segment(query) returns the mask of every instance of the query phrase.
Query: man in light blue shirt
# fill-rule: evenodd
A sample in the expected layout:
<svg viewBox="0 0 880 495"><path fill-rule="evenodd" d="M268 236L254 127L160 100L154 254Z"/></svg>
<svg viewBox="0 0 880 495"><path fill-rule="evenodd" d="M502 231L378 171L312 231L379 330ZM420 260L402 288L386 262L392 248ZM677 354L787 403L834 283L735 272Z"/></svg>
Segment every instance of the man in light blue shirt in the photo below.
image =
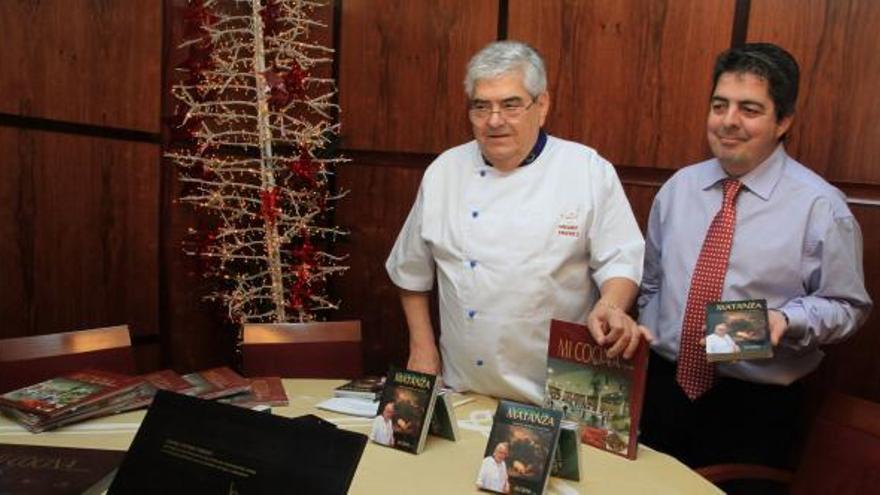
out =
<svg viewBox="0 0 880 495"><path fill-rule="evenodd" d="M800 379L817 368L823 356L819 346L839 341L853 334L867 317L872 304L864 286L861 232L841 192L787 154L782 142L793 121L799 74L797 63L790 54L773 44L755 43L721 53L716 62L713 91L707 123L707 139L715 158L681 169L659 190L651 210L647 232L644 278L639 299L640 322L655 334L642 422L642 442L694 466L726 462L750 462L786 465L801 404ZM736 220L728 266L722 290L721 300L767 299L773 358L716 364L714 386L692 402L675 381L683 318L692 274L708 228L722 201L722 180L736 178L744 185L736 200Z"/></svg>

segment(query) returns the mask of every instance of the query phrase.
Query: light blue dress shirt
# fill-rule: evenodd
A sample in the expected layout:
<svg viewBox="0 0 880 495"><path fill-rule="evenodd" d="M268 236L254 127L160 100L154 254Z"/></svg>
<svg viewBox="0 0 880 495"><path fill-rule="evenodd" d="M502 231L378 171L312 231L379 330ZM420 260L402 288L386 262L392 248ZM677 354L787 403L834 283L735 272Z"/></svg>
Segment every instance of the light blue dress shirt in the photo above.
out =
<svg viewBox="0 0 880 495"><path fill-rule="evenodd" d="M743 361L717 365L719 374L761 383L788 384L815 370L824 355L818 346L841 340L855 332L870 312L872 303L864 285L861 232L840 191L790 157L781 144L766 161L740 179L745 186L737 199L737 219L728 270L722 295L722 300L767 299L768 308L782 309L790 321L789 329L771 359ZM654 199L648 223L644 274L639 298L640 322L655 333L654 350L668 359L677 360L683 316L692 273L708 227L722 202L722 181L728 177L717 160L712 159L680 170L664 184Z"/></svg>

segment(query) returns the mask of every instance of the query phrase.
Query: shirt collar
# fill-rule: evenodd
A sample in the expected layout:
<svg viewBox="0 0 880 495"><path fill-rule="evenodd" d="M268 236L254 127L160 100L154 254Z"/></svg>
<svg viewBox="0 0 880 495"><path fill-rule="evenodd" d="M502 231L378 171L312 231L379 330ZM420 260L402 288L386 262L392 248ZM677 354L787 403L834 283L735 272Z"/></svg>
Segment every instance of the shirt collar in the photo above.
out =
<svg viewBox="0 0 880 495"><path fill-rule="evenodd" d="M787 155L781 142L767 159L757 167L739 179L747 189L765 201L769 199L773 190L781 177ZM706 191L729 177L718 161L714 160L703 176L701 182L701 188Z"/></svg>
<svg viewBox="0 0 880 495"><path fill-rule="evenodd" d="M527 166L535 161L539 156L545 147L548 137L545 131L541 127L536 142L532 149L525 159L520 163L519 167ZM491 167L493 166L485 157L481 155L484 163Z"/></svg>

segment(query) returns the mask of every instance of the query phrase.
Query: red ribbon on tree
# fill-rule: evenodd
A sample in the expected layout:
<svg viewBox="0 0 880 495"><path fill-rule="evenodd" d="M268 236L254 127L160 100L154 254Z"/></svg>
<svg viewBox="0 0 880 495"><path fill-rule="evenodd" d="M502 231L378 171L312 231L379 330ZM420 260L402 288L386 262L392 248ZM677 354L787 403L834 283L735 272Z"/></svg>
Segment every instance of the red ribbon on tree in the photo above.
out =
<svg viewBox="0 0 880 495"><path fill-rule="evenodd" d="M288 92L295 97L302 98L305 96L305 81L307 74L295 60L291 68L284 77L285 86Z"/></svg>
<svg viewBox="0 0 880 495"><path fill-rule="evenodd" d="M209 9L205 6L203 0L190 0L189 5L185 8L183 16L184 24L184 33L187 38L192 38L198 35L204 34L207 28L216 22L217 16Z"/></svg>
<svg viewBox="0 0 880 495"><path fill-rule="evenodd" d="M307 75L305 71L294 61L290 70L285 71L274 68L267 70L263 73L270 95L269 100L269 104L272 109L277 111L287 106L296 98L302 99L305 95L305 86L304 82Z"/></svg>
<svg viewBox="0 0 880 495"><path fill-rule="evenodd" d="M310 286L309 281L310 274L309 265L304 263L298 269L296 273L297 278L290 290L290 307L295 310L302 311L305 307L306 301L310 299L313 294L313 290Z"/></svg>
<svg viewBox="0 0 880 495"><path fill-rule="evenodd" d="M292 160L287 163L289 169L293 174L295 178L305 183L306 186L313 187L317 185L317 173L320 167L320 163L313 161L311 157L306 150L302 150L298 158Z"/></svg>
<svg viewBox="0 0 880 495"><path fill-rule="evenodd" d="M278 194L278 187L274 187L270 189L260 191L261 207L261 214L264 220L265 221L270 224L274 224L278 214L277 206Z"/></svg>
<svg viewBox="0 0 880 495"><path fill-rule="evenodd" d="M279 33L281 29L281 25L278 20L281 14L281 6L274 0L266 0L266 4L260 12L261 17L264 25L263 32L265 36L272 36Z"/></svg>

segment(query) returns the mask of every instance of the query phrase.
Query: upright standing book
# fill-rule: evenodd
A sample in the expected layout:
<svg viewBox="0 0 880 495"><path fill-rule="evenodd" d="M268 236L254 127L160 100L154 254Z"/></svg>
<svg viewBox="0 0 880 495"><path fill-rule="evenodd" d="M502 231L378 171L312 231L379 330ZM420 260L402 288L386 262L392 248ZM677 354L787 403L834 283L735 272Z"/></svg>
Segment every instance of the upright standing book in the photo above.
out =
<svg viewBox="0 0 880 495"><path fill-rule="evenodd" d="M766 300L762 299L753 300L719 301L707 304L706 327L706 348L707 358L709 362L768 358L773 356L772 347L769 337L769 330Z"/></svg>
<svg viewBox="0 0 880 495"><path fill-rule="evenodd" d="M430 425L430 434L453 441L457 441L459 437L458 427L452 397L452 392L449 390L443 390L438 393Z"/></svg>
<svg viewBox="0 0 880 495"><path fill-rule="evenodd" d="M413 371L392 368L389 372L371 431L370 439L377 443L416 454L420 453L423 449L430 426L438 391L437 376Z"/></svg>
<svg viewBox="0 0 880 495"><path fill-rule="evenodd" d="M607 358L606 349L595 342L586 326L557 320L551 320L548 354L548 370L544 403L545 407L561 411L565 419L580 422L583 427L583 442L632 459L636 458L638 427L644 394L648 351L646 342L641 342L633 358L628 360L621 357Z"/></svg>
<svg viewBox="0 0 880 495"><path fill-rule="evenodd" d="M502 400L496 410L488 442L476 481L477 488L498 493L513 493L527 495L538 495L544 493L549 476L560 433L562 413L554 410Z"/></svg>

